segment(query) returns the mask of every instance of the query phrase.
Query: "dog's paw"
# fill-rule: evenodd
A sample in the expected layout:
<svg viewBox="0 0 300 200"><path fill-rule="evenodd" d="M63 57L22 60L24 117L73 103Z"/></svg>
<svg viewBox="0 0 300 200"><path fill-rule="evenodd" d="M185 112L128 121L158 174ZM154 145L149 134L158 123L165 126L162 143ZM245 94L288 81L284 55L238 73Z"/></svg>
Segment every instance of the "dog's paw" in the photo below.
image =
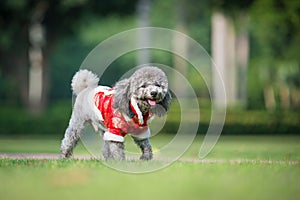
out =
<svg viewBox="0 0 300 200"><path fill-rule="evenodd" d="M152 153L143 153L140 158L140 160L151 160L153 157Z"/></svg>
<svg viewBox="0 0 300 200"><path fill-rule="evenodd" d="M71 158L73 153L72 150L67 150L69 149L62 148L60 154L59 158L62 159L64 159Z"/></svg>
<svg viewBox="0 0 300 200"><path fill-rule="evenodd" d="M67 159L72 157L72 154L60 154L59 159Z"/></svg>

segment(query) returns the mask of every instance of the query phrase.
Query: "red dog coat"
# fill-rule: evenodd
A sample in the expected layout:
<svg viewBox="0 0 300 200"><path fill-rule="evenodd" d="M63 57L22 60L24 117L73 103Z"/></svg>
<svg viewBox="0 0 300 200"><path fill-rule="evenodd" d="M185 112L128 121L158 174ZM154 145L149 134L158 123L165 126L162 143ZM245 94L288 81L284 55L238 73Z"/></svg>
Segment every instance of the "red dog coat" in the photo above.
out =
<svg viewBox="0 0 300 200"><path fill-rule="evenodd" d="M143 124L140 123L139 118L139 113L141 115L140 111L136 111L135 106L130 103L130 116L113 109L113 103L115 90L112 88L100 86L95 90L94 101L95 105L100 112L102 120L101 120L107 129L104 135L104 140L114 140L122 142L124 141L124 136L128 133L138 137L141 136L141 137L150 136L148 125L149 120L153 115L149 111L146 115L142 116L143 120Z"/></svg>

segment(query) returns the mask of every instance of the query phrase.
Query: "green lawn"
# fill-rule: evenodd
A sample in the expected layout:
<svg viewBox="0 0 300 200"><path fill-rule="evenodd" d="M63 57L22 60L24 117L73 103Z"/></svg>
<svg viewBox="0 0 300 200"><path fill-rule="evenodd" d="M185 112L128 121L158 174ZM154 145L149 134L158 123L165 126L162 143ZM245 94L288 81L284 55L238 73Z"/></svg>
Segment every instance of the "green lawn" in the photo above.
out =
<svg viewBox="0 0 300 200"><path fill-rule="evenodd" d="M274 200L289 199L299 199L300 193L300 144L300 136L222 136L213 150L207 158L229 160L221 163L215 162L209 163L177 161L168 167L151 173L139 174L133 174L123 173L106 167L100 160L35 160L27 159L23 160L5 159L0 159L0 199L26 199L30 200L37 199L126 199L169 199L173 200L180 199L266 199ZM60 141L54 138L43 139L39 138L32 139L23 137L18 139L4 138L0 139L0 152L58 153ZM196 160L203 137L197 137L195 141L182 158ZM158 147L162 146L172 138L171 136L153 137L153 146ZM74 154L86 154L84 147L80 144ZM129 150L135 148L128 138L126 146ZM257 162L230 162L238 159L245 160L253 160ZM135 161L137 165L148 164ZM290 165L288 161L297 161ZM268 163L259 161L273 161Z"/></svg>
<svg viewBox="0 0 300 200"><path fill-rule="evenodd" d="M296 160L300 161L300 136L294 135L289 136L221 136L218 142L212 151L206 158L229 159L247 159L280 160ZM61 138L49 137L50 136L44 138L35 136L36 137L23 137L25 136L17 138L0 138L0 152L19 153L19 152L26 153L59 153L60 143ZM198 136L183 156L185 158L197 158L200 147L203 140L203 136ZM162 136L158 135L151 139L152 144L154 149L158 149L169 143L173 137L172 135L164 135ZM126 137L126 147L127 151L138 151L135 145L132 141L130 137ZM75 148L74 155L88 154L88 152L80 141L79 145Z"/></svg>

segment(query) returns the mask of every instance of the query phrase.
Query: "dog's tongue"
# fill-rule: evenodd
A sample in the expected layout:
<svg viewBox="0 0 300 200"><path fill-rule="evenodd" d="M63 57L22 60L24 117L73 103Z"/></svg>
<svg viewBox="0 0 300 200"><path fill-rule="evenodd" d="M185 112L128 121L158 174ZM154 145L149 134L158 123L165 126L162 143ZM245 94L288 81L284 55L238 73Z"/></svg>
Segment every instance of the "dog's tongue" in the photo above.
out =
<svg viewBox="0 0 300 200"><path fill-rule="evenodd" d="M150 100L148 100L149 105L151 106L155 106L156 105L156 101Z"/></svg>

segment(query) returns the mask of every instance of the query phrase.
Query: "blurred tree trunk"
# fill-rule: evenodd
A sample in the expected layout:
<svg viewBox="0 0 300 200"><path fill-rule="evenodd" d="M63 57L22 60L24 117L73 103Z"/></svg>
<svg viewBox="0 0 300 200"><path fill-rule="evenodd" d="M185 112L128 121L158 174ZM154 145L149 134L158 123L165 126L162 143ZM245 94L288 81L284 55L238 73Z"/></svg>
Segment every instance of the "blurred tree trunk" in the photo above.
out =
<svg viewBox="0 0 300 200"><path fill-rule="evenodd" d="M188 51L188 45L187 38L185 37L180 37L179 35L175 35L173 39L173 52L175 52L179 55L174 54L173 59L174 69L180 73L182 75L186 77L187 76L188 64L184 57L187 57ZM177 0L176 8L177 10L177 19L176 30L184 34L187 34L187 29L186 14L186 1L184 0ZM174 80L173 84L176 89L177 87L177 95L185 96L185 92L186 90L181 83L176 80Z"/></svg>
<svg viewBox="0 0 300 200"><path fill-rule="evenodd" d="M149 27L150 25L149 18L149 14L151 6L151 0L139 0L137 6L137 13L138 27L142 28L143 27ZM150 33L147 30L141 29L139 31L138 29L138 34L137 38L138 46L142 46L145 47L149 46L149 45L151 41L151 37ZM151 59L151 53L149 49L142 49L137 51L137 64L140 65L148 63L150 63Z"/></svg>
<svg viewBox="0 0 300 200"><path fill-rule="evenodd" d="M225 107L230 106L237 106L240 100L245 104L247 97L247 77L248 53L249 45L248 40L247 23L242 25L241 29L237 36L234 23L231 17L226 17L224 13L215 11L212 16L212 56L217 67L212 70L213 74L213 88L215 101L218 107L219 106ZM223 79L226 96L226 102L221 97L222 91L220 91L221 87L218 76ZM241 23L245 23L246 18L241 20Z"/></svg>
<svg viewBox="0 0 300 200"><path fill-rule="evenodd" d="M279 94L280 100L280 104L282 108L287 110L290 109L291 101L290 89L287 84L283 83L279 86Z"/></svg>
<svg viewBox="0 0 300 200"><path fill-rule="evenodd" d="M247 76L248 70L249 48L249 39L248 26L249 24L248 13L244 12L241 12L237 20L237 26L238 28L236 42L236 59L238 70L238 94L239 101L244 108L247 104L247 100L248 96L247 91Z"/></svg>
<svg viewBox="0 0 300 200"><path fill-rule="evenodd" d="M235 99L235 85L233 84L235 81L235 72L233 66L232 59L234 59L232 48L232 43L234 43L234 35L233 37L234 32L232 29L232 25L230 21L226 17L223 13L215 11L212 15L212 56L216 65L212 71L214 99L216 106L223 107L227 107L228 104L232 104ZM226 95L226 100L222 99L222 91L219 91L222 89L220 79L217 77L220 77L223 81L224 86Z"/></svg>
<svg viewBox="0 0 300 200"><path fill-rule="evenodd" d="M238 88L237 75L236 54L236 47L235 49L236 40L235 27L233 22L231 18L225 17L226 21L226 24L225 33L227 37L227 40L225 40L225 45L226 43L223 54L224 53L227 59L225 66L226 68L226 74L225 74L227 97L227 104L230 106L235 106L238 102L237 93L238 95Z"/></svg>
<svg viewBox="0 0 300 200"><path fill-rule="evenodd" d="M272 85L271 84L267 84L264 88L264 93L265 107L270 111L274 111L276 107L276 102L275 98L274 89Z"/></svg>
<svg viewBox="0 0 300 200"><path fill-rule="evenodd" d="M212 41L212 42L211 48L213 60L214 58L215 65L212 69L212 78L213 94L213 98L216 105L216 106L221 107L226 107L227 105L225 101L223 100L221 95L223 91L219 91L222 89L222 84L224 84L224 88L226 88L225 81L225 61L226 63L224 51L225 47L225 29L226 23L225 18L222 13L214 12L212 15L212 37L211 35ZM223 81L223 83L219 81L219 76ZM226 95L226 90L225 93Z"/></svg>
<svg viewBox="0 0 300 200"><path fill-rule="evenodd" d="M29 68L29 72L28 103L28 107L31 112L35 113L39 113L43 111L46 105L46 99L47 85L45 81L47 74L45 69L46 63L44 57L44 49L46 41L45 29L42 23L43 20L48 7L48 5L45 1L41 1L36 4L32 14L28 30L29 34L29 43L30 43L28 51L29 57L29 62L30 66Z"/></svg>

